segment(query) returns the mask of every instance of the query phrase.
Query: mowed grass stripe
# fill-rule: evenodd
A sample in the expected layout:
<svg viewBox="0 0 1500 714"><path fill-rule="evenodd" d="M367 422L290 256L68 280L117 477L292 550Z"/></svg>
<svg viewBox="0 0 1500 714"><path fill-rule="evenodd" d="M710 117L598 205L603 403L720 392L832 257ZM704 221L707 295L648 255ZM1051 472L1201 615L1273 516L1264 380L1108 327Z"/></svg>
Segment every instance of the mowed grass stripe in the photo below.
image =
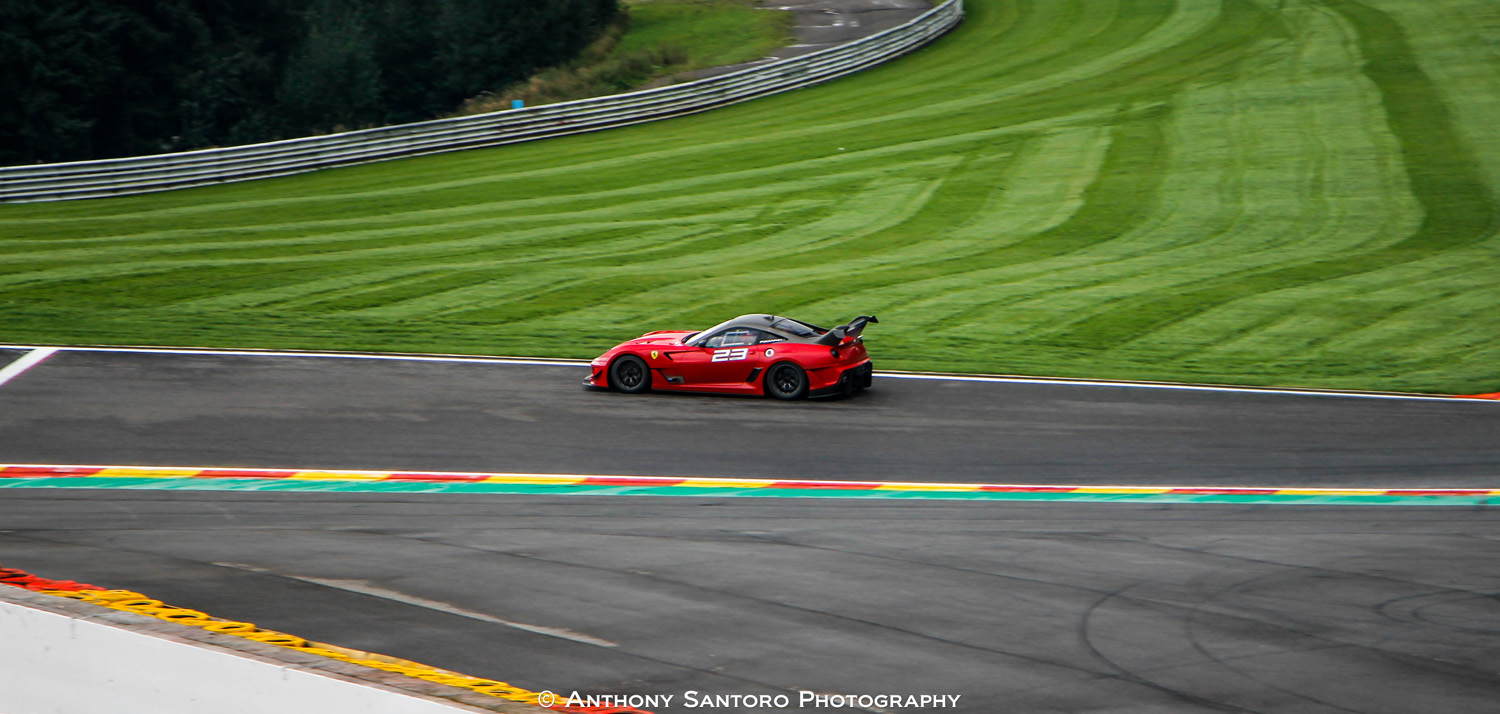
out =
<svg viewBox="0 0 1500 714"><path fill-rule="evenodd" d="M248 184L84 203L0 207L0 299L7 303L7 340L409 350L583 357L648 329L701 326L739 312L773 311L829 323L872 310L883 318L872 338L882 367L1477 393L1500 388L1493 305L1500 304L1493 167L1500 167L1498 55L1461 20L1500 6L1480 0L1175 0L971 0L965 25L914 55L836 82L679 120L558 140L373 165Z"/></svg>
<svg viewBox="0 0 1500 714"><path fill-rule="evenodd" d="M1495 200L1456 135L1443 102L1425 74L1418 67L1399 27L1382 13L1349 0L1328 0L1327 4L1355 26L1365 63L1362 70L1380 90L1389 124L1400 145L1411 189L1426 214L1416 232L1395 245L1354 256L1321 257L1305 264L1283 265L1249 275L1231 275L1210 279L1176 294L1165 296L1135 292L1109 310L1096 313L1051 338L1054 343L1098 347L1119 345L1203 310L1205 306L1220 305L1252 295L1340 278L1426 257L1455 248L1461 248L1492 237L1496 227Z"/></svg>

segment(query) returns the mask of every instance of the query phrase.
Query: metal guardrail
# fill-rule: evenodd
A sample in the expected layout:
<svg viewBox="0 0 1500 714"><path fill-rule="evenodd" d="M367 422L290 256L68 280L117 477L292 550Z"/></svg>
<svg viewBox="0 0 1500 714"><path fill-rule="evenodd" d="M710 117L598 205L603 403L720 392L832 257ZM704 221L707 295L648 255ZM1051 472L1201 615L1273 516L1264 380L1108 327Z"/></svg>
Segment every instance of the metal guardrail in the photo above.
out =
<svg viewBox="0 0 1500 714"><path fill-rule="evenodd" d="M759 97L809 86L865 69L918 48L957 25L964 15L962 0L949 0L903 25L849 43L707 79L648 90L498 112L257 144L128 158L0 168L0 202L54 201L151 192L271 177L398 158L513 143L624 126L698 112Z"/></svg>

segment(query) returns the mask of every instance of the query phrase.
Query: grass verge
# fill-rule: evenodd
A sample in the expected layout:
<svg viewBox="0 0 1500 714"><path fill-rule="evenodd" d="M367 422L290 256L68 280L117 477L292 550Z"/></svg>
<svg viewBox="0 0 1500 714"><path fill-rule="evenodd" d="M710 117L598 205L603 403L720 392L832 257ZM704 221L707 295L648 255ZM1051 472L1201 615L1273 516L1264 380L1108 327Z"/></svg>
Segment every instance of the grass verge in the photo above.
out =
<svg viewBox="0 0 1500 714"><path fill-rule="evenodd" d="M511 108L514 100L523 101L527 106L559 102L623 92L670 81L687 71L758 60L776 49L791 43L791 12L762 9L759 0L638 0L624 4L620 19L571 64L541 71L527 81L468 100L459 111L459 115L489 112Z"/></svg>
<svg viewBox="0 0 1500 714"><path fill-rule="evenodd" d="M667 122L543 142L349 168L275 180L104 201L0 206L0 341L395 350L585 357L649 329L703 326L743 312L777 312L828 324L869 312L882 318L867 334L878 364L890 368L1468 393L1500 389L1500 205L1500 65L1480 27L1500 26L1500 6L1489 0L969 0L965 25L911 57L829 84Z"/></svg>

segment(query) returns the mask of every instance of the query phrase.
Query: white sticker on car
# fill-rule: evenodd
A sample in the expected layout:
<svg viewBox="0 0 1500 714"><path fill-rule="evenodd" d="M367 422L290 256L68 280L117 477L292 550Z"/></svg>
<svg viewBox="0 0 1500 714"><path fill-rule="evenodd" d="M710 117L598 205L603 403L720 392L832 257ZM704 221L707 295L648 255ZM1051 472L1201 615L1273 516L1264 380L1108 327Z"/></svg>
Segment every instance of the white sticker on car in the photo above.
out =
<svg viewBox="0 0 1500 714"><path fill-rule="evenodd" d="M720 362L744 360L748 358L748 348L739 348L737 349L721 349L713 351L712 362Z"/></svg>

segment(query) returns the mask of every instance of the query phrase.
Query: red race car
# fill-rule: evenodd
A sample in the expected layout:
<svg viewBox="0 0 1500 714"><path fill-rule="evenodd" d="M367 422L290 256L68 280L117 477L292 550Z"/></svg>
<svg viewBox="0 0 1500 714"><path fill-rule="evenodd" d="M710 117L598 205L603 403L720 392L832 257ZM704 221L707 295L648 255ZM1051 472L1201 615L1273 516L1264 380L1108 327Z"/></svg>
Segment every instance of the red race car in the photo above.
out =
<svg viewBox="0 0 1500 714"><path fill-rule="evenodd" d="M860 335L867 324L879 322L874 316L860 316L846 324L827 329L785 317L763 314L740 316L703 331L655 331L616 346L593 361L586 385L634 393L658 390L767 395L787 400L850 393L872 386L872 365Z"/></svg>

